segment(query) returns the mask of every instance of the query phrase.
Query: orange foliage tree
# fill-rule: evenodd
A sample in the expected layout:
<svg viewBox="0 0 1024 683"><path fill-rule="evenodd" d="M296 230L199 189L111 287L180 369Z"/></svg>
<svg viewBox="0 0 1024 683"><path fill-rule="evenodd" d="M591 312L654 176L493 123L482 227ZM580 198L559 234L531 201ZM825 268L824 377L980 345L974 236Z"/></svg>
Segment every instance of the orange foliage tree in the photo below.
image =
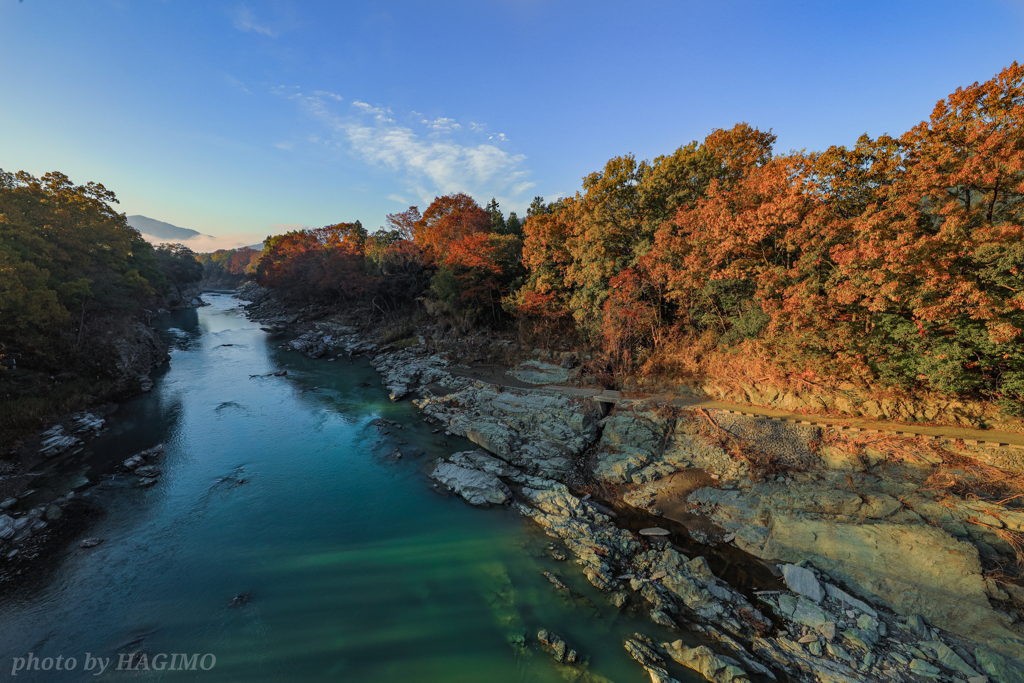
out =
<svg viewBox="0 0 1024 683"><path fill-rule="evenodd" d="M421 249L431 262L440 262L453 242L470 235L489 232L491 219L490 214L483 209L469 196L463 193L454 193L436 198L413 226L415 244Z"/></svg>
<svg viewBox="0 0 1024 683"><path fill-rule="evenodd" d="M364 248L367 235L360 222L340 223L321 228L300 230L269 238L264 245L264 252L257 269L257 280L261 285L278 288L296 297L323 297L349 299L357 297L366 291L368 282L364 260Z"/></svg>

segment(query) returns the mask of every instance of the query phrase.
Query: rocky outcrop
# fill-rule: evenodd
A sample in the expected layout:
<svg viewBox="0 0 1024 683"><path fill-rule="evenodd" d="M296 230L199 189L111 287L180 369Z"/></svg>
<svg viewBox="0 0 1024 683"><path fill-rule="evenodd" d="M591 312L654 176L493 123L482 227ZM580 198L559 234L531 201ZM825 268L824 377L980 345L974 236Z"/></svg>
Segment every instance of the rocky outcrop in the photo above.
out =
<svg viewBox="0 0 1024 683"><path fill-rule="evenodd" d="M943 528L922 522L922 517L888 494L870 488L872 483L864 476L851 482L857 491L845 490L851 483L839 479L830 485L805 483L766 483L736 492L704 487L690 495L690 501L728 532L733 533L736 545L762 559L791 562L806 561L852 587L856 594L869 601L874 600L902 614L923 613L932 623L966 637L998 643L1019 641L1024 648L1024 633L1006 616L990 606L991 591L983 575L977 546L963 538L957 538Z"/></svg>
<svg viewBox="0 0 1024 683"><path fill-rule="evenodd" d="M126 329L119 333L106 338L106 350L103 356L120 392L127 394L151 390L153 383L148 374L155 368L170 359L167 348L159 338L154 329L139 322L135 321L128 324Z"/></svg>
<svg viewBox="0 0 1024 683"><path fill-rule="evenodd" d="M892 462L883 451L850 446L817 428L707 411L704 415L676 414L650 403L631 401L600 421L593 404L542 390L508 389L452 375L452 361L411 340L379 348L355 333L322 320L302 342L327 354L370 354L393 401L418 392L417 406L453 434L467 437L482 449L457 453L435 464L433 476L473 504L512 504L562 545L574 556L588 580L616 607L642 606L658 626L695 633L701 641L656 644L638 633L626 647L656 681L671 681L671 668L679 663L714 681L730 681L785 673L790 677L825 681L914 680L933 677L968 679L985 674L992 681L1015 681L1022 648L1020 625L1008 610L1010 595L983 574L983 562L1012 557L1014 534L1024 533L1018 513L996 505L936 493L924 485L934 464L925 451L917 462ZM700 472L681 499L689 514L703 518L706 528L692 537L704 543L731 543L763 561L781 562L786 589L745 595L715 576L704 557L673 544L674 534L639 536L618 526L611 511L572 493L565 483L580 484L588 447L599 439L590 461L596 481L617 488L626 502L656 515L673 479ZM560 375L556 367L534 362L518 368L523 378L542 381ZM572 595L560 577L547 573L555 590ZM795 398L782 395L777 401L797 409Z"/></svg>
<svg viewBox="0 0 1024 683"><path fill-rule="evenodd" d="M174 310L192 308L197 308L210 305L209 303L203 300L201 296L203 290L203 286L201 282L197 282L179 286L172 284L172 293L168 295L163 303L162 307L170 310Z"/></svg>
<svg viewBox="0 0 1024 683"><path fill-rule="evenodd" d="M413 402L427 414L445 424L452 433L463 436L506 461L546 477L563 478L571 471L573 462L596 437L597 427L593 408L577 399L562 395L499 388L482 382L473 382L460 390L440 397L430 396Z"/></svg>
<svg viewBox="0 0 1024 683"><path fill-rule="evenodd" d="M375 368L382 376L382 381L388 389L392 401L400 400L422 386L433 384L441 384L449 388L459 388L469 385L469 380L452 376L445 370L450 364L438 355L428 355L423 347L413 347L379 354L372 361Z"/></svg>
<svg viewBox="0 0 1024 683"><path fill-rule="evenodd" d="M492 504L503 504L511 501L511 491L494 473L473 467L474 461L465 457L463 453L458 453L452 456L452 462L439 461L430 476L455 492L472 505L485 506ZM464 466L456 462L462 462L469 466Z"/></svg>
<svg viewBox="0 0 1024 683"><path fill-rule="evenodd" d="M686 647L680 639L672 643L663 643L662 648L677 662L699 673L712 683L747 683L749 679L740 662L728 656L716 654L706 646Z"/></svg>
<svg viewBox="0 0 1024 683"><path fill-rule="evenodd" d="M332 339L331 335L323 335L314 330L311 330L290 341L289 345L295 350L310 358L316 359L321 357L330 349L330 343Z"/></svg>
<svg viewBox="0 0 1024 683"><path fill-rule="evenodd" d="M616 484L631 483L641 483L654 480L674 471L674 467L661 461L670 422L652 411L623 410L601 420L603 430L593 476L599 481Z"/></svg>

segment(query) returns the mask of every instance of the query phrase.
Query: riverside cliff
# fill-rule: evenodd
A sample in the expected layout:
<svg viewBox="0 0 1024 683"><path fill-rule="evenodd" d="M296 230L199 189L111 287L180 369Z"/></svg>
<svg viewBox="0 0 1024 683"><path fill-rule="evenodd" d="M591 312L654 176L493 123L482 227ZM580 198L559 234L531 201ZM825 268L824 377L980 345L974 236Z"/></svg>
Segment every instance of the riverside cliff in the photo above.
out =
<svg viewBox="0 0 1024 683"><path fill-rule="evenodd" d="M292 311L258 291L249 314L274 325L296 325L291 347L312 357L368 355L394 401L412 396L429 421L480 446L480 450L456 453L435 463L431 476L475 505L512 505L554 539L552 553L575 557L587 578L619 608L647 613L654 624L698 636L704 645L690 648L681 641L657 643L640 633L623 644L655 681L672 681L671 668L679 664L717 682L748 679L847 681L931 679L1012 682L1024 680L1024 592L1020 578L1024 515L1010 492L1020 485L1022 473L984 464L962 443L880 435L853 435L835 429L773 421L712 410L679 408L648 399L620 400L613 406L519 380L561 376L558 367L535 360L503 381L482 381L457 357L435 352L445 340L416 335L397 344L381 344L342 318L322 318L319 310ZM567 660L566 644L545 631L538 641L581 680L590 674ZM723 555L731 559L772 574L751 582L722 564ZM499 356L500 349L481 349L479 355ZM550 578L555 592L565 589L557 577Z"/></svg>

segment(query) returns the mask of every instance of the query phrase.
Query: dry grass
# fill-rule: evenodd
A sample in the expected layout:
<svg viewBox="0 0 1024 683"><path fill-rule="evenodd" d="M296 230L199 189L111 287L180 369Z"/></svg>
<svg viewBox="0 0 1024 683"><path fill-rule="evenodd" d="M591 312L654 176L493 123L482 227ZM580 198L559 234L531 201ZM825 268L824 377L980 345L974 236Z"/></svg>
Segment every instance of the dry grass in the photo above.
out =
<svg viewBox="0 0 1024 683"><path fill-rule="evenodd" d="M710 379L740 391L740 384L766 384L785 391L804 392L829 392L835 390L834 382L824 379L809 371L795 373L790 370L791 365L784 366L767 358L754 341L746 341L730 349L720 349L719 335L713 331L708 331L700 335L689 334L678 337L672 342L663 345L652 354L637 372L644 377L663 377L677 383L700 383Z"/></svg>

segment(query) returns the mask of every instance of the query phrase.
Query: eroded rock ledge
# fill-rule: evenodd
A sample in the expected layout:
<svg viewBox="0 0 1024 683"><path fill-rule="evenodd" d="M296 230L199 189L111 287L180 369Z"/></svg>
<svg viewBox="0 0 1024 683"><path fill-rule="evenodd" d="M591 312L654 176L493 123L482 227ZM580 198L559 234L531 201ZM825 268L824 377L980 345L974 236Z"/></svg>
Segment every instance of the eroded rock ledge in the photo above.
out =
<svg viewBox="0 0 1024 683"><path fill-rule="evenodd" d="M902 443L899 458L882 447L850 442L820 429L719 413L687 414L636 400L604 417L593 403L542 390L514 389L455 376L448 361L419 344L379 348L349 328L321 324L294 347L309 354L369 355L394 401L415 393L417 406L448 431L468 438L482 449L456 453L434 464L433 477L475 505L512 505L571 551L589 581L619 608L642 606L656 625L695 634L704 644L692 648L683 641L656 643L640 633L623 644L655 681L672 681L671 667L682 666L716 682L756 679L841 681L920 680L1024 683L1024 592L1016 582L996 577L993 566L1011 567L1024 532L1024 514L1005 505L969 499L933 484L942 456ZM677 521L700 519L689 536L710 546L729 544L780 570L785 589L745 594L714 575L702 553L673 544L673 536L642 537L618 525L613 512L590 497L572 493L590 482L616 494L620 504ZM729 439L748 448L747 457L723 446ZM589 672L577 671L580 680L595 680Z"/></svg>
<svg viewBox="0 0 1024 683"><path fill-rule="evenodd" d="M733 456L704 434L700 416L676 414L639 401L604 418L592 403L539 390L510 389L450 376L441 359L414 348L377 354L373 361L393 395L423 391L416 404L451 432L472 439L482 450L456 454L437 464L434 476L473 503L512 504L572 552L587 578L617 607L640 601L657 625L698 633L705 646L630 640L627 650L657 654L657 659L637 658L655 680L671 680L666 662L676 662L713 681L745 680L745 676L829 681L920 680L1024 681L1024 633L1011 592L1021 589L995 582L983 572L983 559L1014 557L1006 532L1024 532L1024 515L1007 508L927 491L928 462L891 461L880 451L865 452L841 443L823 446L821 429L722 414L711 415L718 425L785 465L786 475L752 482L750 461ZM688 554L670 542L654 543L618 526L605 507L570 492L582 476L622 491L623 502L657 515L677 491L672 478L698 470L708 481L675 503L712 523L713 533L693 535L711 543L729 543L762 560L781 565L788 590L759 594L754 601L715 576L704 558Z"/></svg>

